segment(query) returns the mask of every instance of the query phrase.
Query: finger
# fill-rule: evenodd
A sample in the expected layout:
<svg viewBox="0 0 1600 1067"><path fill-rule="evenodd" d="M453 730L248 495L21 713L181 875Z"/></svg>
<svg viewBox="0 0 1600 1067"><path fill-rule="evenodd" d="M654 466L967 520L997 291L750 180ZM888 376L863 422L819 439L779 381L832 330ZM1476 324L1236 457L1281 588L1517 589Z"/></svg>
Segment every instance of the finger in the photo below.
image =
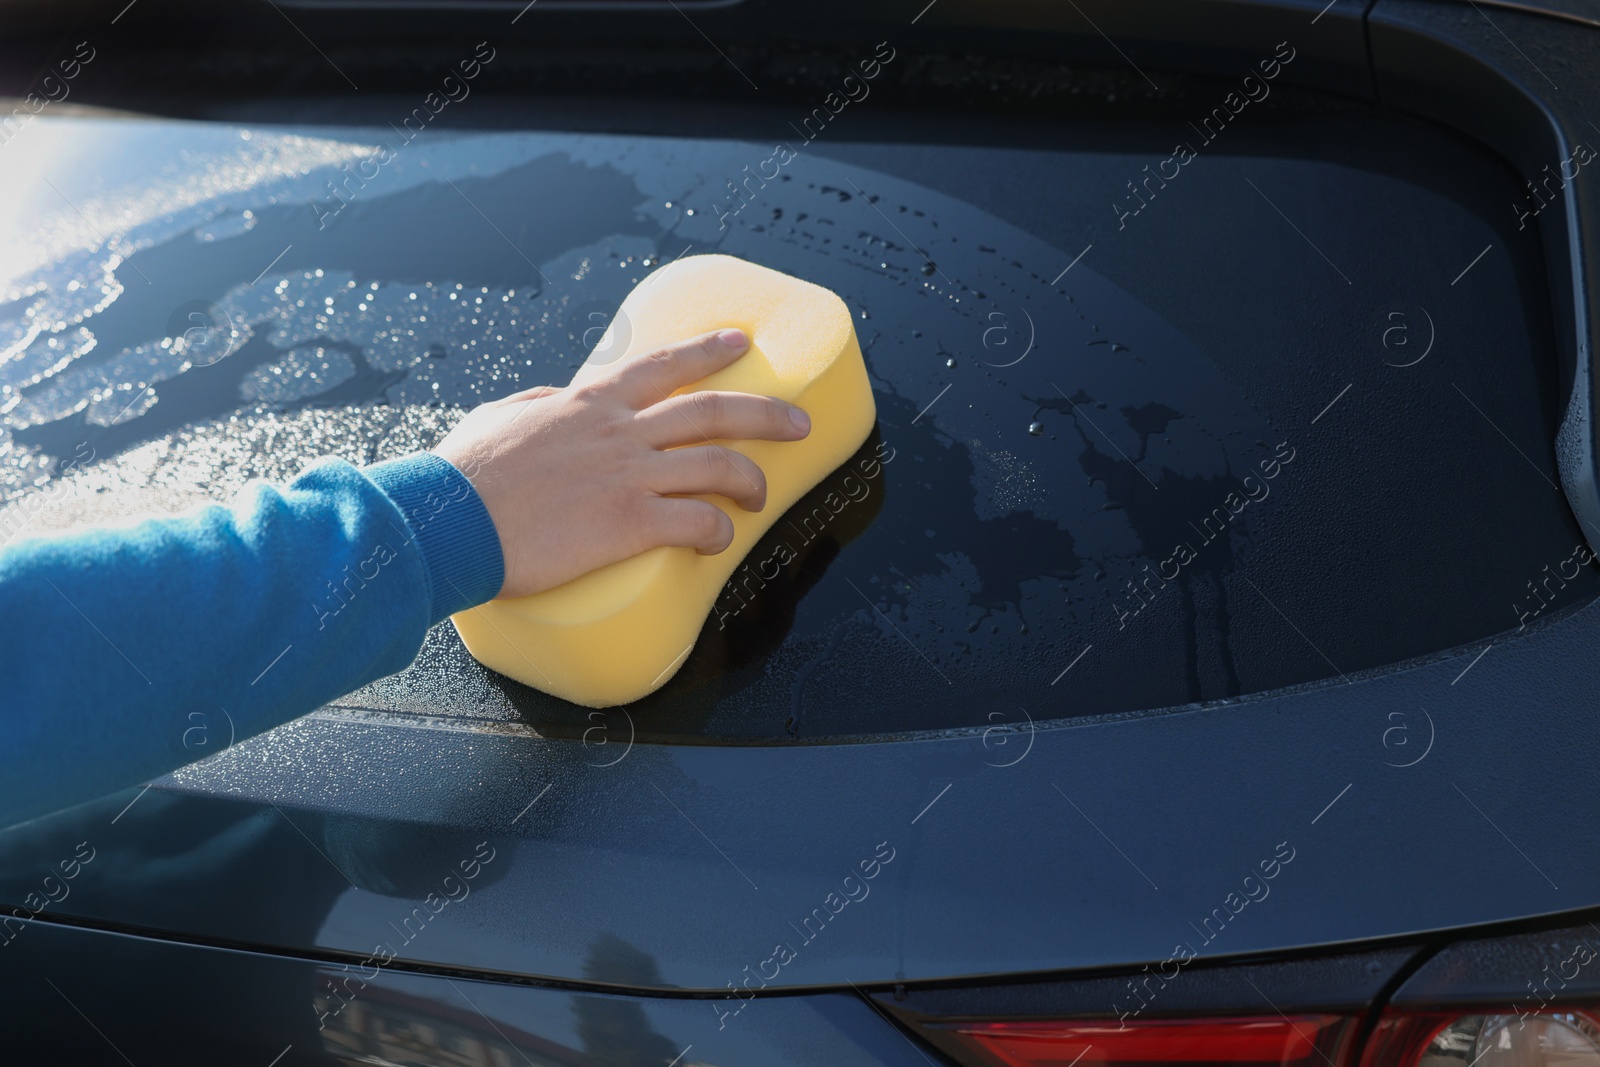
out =
<svg viewBox="0 0 1600 1067"><path fill-rule="evenodd" d="M707 390L673 397L646 408L633 417L635 423L651 446L661 448L706 442L716 439L760 439L782 441L801 439L809 433L810 420L804 411L779 399L745 393Z"/></svg>
<svg viewBox="0 0 1600 1067"><path fill-rule="evenodd" d="M559 387L544 385L533 387L516 392L491 402L496 405L507 405L529 401L552 395L559 394L563 390Z"/></svg>
<svg viewBox="0 0 1600 1067"><path fill-rule="evenodd" d="M767 486L764 474L754 461L731 449L714 444L676 449L658 455L650 475L650 487L662 494L717 494L728 498L747 511L760 511L765 506Z"/></svg>
<svg viewBox="0 0 1600 1067"><path fill-rule="evenodd" d="M733 539L734 531L732 521L722 509L708 502L682 497L662 497L650 502L646 526L651 544L691 547L703 554L716 554L726 549Z"/></svg>
<svg viewBox="0 0 1600 1067"><path fill-rule="evenodd" d="M712 332L659 349L623 364L603 381L617 389L623 400L637 409L664 400L678 388L699 380L730 364L748 350L748 341L742 330L730 329Z"/></svg>

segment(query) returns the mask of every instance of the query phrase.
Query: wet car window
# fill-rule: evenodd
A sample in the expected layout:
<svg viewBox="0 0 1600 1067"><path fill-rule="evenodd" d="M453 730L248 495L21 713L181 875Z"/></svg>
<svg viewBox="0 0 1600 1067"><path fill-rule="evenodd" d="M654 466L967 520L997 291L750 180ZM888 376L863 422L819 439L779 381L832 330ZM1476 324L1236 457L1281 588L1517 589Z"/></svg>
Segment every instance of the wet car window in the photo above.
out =
<svg viewBox="0 0 1600 1067"><path fill-rule="evenodd" d="M1489 206L1516 197L1510 172L1444 136L1378 119L1329 118L1257 143L1242 129L1210 170L1150 183L1154 146L1095 134L1019 146L844 140L789 154L745 140L520 132L438 133L406 144L384 130L46 118L9 152L11 200L0 229L12 249L0 305L5 521L67 522L195 503L330 453L363 463L431 445L466 407L530 385L566 382L632 286L663 261L718 250L833 288L853 310L880 419L866 446L772 527L725 588L681 674L621 716L569 706L476 665L447 624L432 631L417 664L322 713L342 717L428 716L474 728L758 742L858 738L1169 708L1352 675L1528 625L1595 595L1590 568L1539 594L1581 539L1550 479L1557 374L1537 262L1490 258L1460 287L1444 268L1496 237ZM1428 153L1465 164L1423 181ZM1185 196L1183 228L1159 220ZM308 612L328 592L307 586Z"/></svg>

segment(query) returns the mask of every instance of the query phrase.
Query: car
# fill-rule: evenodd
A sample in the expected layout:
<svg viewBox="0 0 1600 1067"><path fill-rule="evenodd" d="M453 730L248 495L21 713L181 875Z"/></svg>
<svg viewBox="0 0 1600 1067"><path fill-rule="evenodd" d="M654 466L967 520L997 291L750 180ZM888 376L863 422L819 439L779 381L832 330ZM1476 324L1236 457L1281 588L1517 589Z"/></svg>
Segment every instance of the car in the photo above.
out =
<svg viewBox="0 0 1600 1067"><path fill-rule="evenodd" d="M429 447L471 406L527 386L564 383L589 352L627 338L620 300L660 265L716 251L831 288L850 307L877 401L877 426L859 452L775 523L725 586L681 672L636 704L597 710L566 703L478 665L447 622L431 631L414 665L274 731L238 737L226 698L150 723L190 765L151 783L0 831L0 970L4 1062L489 1065L1251 1065L1359 1067L1592 1067L1600 1062L1600 817L1590 744L1600 703L1600 490L1595 479L1600 18L1571 0L1211 0L793 3L782 0L274 0L258 5L7 3L0 130L4 293L0 297L0 537L213 500L327 454L366 463ZM383 573L305 577L307 611L333 615ZM70 641L89 670L114 656L87 620ZM242 688L281 651L241 647Z"/></svg>

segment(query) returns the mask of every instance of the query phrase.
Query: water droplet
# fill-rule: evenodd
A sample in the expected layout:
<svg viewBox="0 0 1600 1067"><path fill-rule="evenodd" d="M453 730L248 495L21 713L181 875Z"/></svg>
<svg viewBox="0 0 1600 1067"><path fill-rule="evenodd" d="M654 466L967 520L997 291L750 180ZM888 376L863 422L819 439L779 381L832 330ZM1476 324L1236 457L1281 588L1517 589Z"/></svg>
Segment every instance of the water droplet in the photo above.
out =
<svg viewBox="0 0 1600 1067"><path fill-rule="evenodd" d="M957 364L956 360L952 356L945 361L945 366L948 368L954 368Z"/></svg>
<svg viewBox="0 0 1600 1067"><path fill-rule="evenodd" d="M931 260L924 263L920 272L926 276L930 276L937 272L937 267L936 266Z"/></svg>
<svg viewBox="0 0 1600 1067"><path fill-rule="evenodd" d="M1032 421L1028 427L1028 433L1033 436L1042 436L1044 429L1042 422L1038 421Z"/></svg>

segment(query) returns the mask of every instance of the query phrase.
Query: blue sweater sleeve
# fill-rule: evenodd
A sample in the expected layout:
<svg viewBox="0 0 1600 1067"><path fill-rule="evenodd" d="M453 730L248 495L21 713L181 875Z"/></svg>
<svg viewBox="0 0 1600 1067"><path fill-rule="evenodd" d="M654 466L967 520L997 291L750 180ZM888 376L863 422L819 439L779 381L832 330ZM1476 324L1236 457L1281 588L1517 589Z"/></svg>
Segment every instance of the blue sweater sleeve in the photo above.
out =
<svg viewBox="0 0 1600 1067"><path fill-rule="evenodd" d="M226 743L230 729L238 740L268 730L411 662L429 627L452 613L491 599L503 584L503 557L493 522L470 482L445 459L419 453L363 469L338 460L321 460L284 487L253 482L231 504L132 525L26 540L0 552L0 788L0 827L157 777ZM208 733L210 748L193 743Z"/></svg>

